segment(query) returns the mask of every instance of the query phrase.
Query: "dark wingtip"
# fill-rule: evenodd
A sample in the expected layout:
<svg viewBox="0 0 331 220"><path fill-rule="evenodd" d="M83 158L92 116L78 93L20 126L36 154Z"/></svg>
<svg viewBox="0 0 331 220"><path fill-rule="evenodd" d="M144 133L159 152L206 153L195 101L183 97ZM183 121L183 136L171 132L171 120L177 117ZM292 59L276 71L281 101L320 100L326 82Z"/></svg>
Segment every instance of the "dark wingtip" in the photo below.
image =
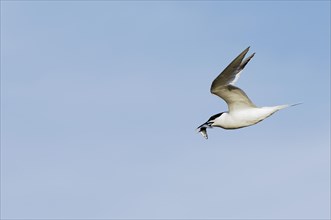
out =
<svg viewBox="0 0 331 220"><path fill-rule="evenodd" d="M250 48L250 46L248 46L242 53L246 54L249 50Z"/></svg>
<svg viewBox="0 0 331 220"><path fill-rule="evenodd" d="M243 61L242 62L239 68L240 70L244 69L244 68L250 60L254 57L255 53L255 52L252 54Z"/></svg>

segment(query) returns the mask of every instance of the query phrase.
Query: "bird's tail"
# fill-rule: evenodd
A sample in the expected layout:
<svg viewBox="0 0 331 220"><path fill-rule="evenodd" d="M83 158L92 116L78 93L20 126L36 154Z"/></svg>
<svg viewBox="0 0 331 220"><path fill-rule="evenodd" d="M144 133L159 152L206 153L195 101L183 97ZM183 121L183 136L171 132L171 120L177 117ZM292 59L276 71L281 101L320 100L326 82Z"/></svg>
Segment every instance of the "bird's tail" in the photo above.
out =
<svg viewBox="0 0 331 220"><path fill-rule="evenodd" d="M294 103L296 104L291 104L281 105L277 106L277 110L280 110L285 108L294 106L299 105L304 103Z"/></svg>

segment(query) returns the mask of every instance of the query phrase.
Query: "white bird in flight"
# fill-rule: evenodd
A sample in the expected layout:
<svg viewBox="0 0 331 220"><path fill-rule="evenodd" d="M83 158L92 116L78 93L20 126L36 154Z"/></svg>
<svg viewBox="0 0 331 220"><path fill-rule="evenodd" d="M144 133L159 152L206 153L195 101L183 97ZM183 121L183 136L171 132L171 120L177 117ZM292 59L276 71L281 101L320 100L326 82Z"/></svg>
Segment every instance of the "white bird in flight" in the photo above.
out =
<svg viewBox="0 0 331 220"><path fill-rule="evenodd" d="M244 68L254 55L255 53L243 60L249 49L248 47L231 62L217 77L212 83L210 91L224 100L228 106L228 111L222 112L214 115L209 118L207 122L198 127L197 130L204 138L208 139L207 128L218 127L225 129L237 129L253 125L258 123L280 110L292 106L297 105L302 103L290 105L281 105L269 107L257 107L249 98L244 91L234 85Z"/></svg>

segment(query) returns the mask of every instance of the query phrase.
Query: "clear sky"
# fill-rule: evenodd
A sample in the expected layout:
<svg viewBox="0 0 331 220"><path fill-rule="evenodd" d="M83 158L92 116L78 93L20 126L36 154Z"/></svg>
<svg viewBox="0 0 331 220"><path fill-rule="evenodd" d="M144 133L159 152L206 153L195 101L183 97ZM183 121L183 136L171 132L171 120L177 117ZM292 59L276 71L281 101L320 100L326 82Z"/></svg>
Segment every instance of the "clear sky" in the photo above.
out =
<svg viewBox="0 0 331 220"><path fill-rule="evenodd" d="M326 1L139 1L1 1L1 217L6 219L87 218L202 218L245 218L330 219L330 2ZM227 106L221 99L208 93L212 81L246 46L252 46L249 53L256 52L255 56L246 67L237 85L246 91L256 105L265 106L301 102L305 104L281 111L257 125L239 130L226 130L215 128L209 131L209 140L205 139L194 130L212 115L226 110Z"/></svg>

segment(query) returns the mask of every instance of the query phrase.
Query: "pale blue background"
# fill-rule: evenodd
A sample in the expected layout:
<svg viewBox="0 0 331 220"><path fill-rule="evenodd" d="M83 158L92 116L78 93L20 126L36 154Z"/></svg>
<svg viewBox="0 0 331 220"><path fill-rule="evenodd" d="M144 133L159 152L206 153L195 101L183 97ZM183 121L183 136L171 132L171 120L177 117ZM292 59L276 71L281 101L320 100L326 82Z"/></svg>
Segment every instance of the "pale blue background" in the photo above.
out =
<svg viewBox="0 0 331 220"><path fill-rule="evenodd" d="M326 219L330 217L330 1L235 2L217 1L148 2L86 1L57 2L53 1L1 1L1 218L45 219L50 218L220 218L271 218ZM210 83L226 65L248 45L256 55L243 73L238 85L245 90L257 105L272 105L301 102L305 104L281 111L258 125L243 129L230 131L219 129L209 130L209 140L204 140L194 129L214 114L226 110L226 103L209 93Z"/></svg>

